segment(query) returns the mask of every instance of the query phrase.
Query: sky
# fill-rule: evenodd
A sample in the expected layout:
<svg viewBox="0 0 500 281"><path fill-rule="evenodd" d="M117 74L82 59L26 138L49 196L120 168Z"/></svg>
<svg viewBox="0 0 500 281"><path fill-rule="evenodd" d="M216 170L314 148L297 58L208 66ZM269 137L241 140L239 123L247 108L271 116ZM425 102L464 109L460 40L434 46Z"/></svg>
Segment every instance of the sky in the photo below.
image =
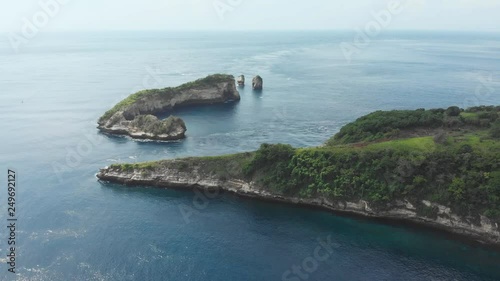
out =
<svg viewBox="0 0 500 281"><path fill-rule="evenodd" d="M365 27L379 15L389 15L384 23L384 28L398 30L454 30L477 31L500 31L500 0L306 0L136 0L0 0L0 32L19 32L31 24L45 31L97 31L120 30L349 30ZM395 10L390 8L390 2L400 3L401 7Z"/></svg>

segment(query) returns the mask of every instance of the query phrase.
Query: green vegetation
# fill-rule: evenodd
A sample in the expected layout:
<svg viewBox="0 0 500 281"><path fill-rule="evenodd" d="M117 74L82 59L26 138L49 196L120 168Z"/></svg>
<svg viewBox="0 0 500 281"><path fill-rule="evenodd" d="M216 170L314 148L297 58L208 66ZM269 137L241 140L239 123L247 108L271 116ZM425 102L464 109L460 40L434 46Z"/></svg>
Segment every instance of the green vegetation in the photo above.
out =
<svg viewBox="0 0 500 281"><path fill-rule="evenodd" d="M420 109L412 111L408 110L380 111L375 112L362 117L354 122L343 127L340 132L326 143L331 146L342 144L348 144L360 142L367 142L400 138L409 133L415 134L419 130L426 130L428 135L435 135L434 130L440 128L451 129L455 129L467 126L487 128L491 126L499 117L500 107L473 107L465 111L455 106L445 109L434 109L428 110Z"/></svg>
<svg viewBox="0 0 500 281"><path fill-rule="evenodd" d="M415 151L426 152L426 151L430 152L436 149L437 145L433 137L416 137L414 138L405 139L397 140L393 140L382 142L375 143L367 145L367 149L373 150L390 149L394 149L402 151Z"/></svg>
<svg viewBox="0 0 500 281"><path fill-rule="evenodd" d="M184 90L196 87L207 87L212 86L218 83L223 82L230 80L232 81L234 78L233 76L224 74L215 74L194 81L183 84L177 87L169 87L161 89L153 89L143 90L133 94L128 97L120 102L111 109L106 112L99 120L100 123L110 118L117 112L123 110L139 101L145 97L158 96L170 96L175 95Z"/></svg>
<svg viewBox="0 0 500 281"><path fill-rule="evenodd" d="M446 115L449 116L455 117L460 115L461 114L461 110L460 108L456 106L451 106L453 107L449 107L445 112Z"/></svg>
<svg viewBox="0 0 500 281"><path fill-rule="evenodd" d="M292 154L283 154L283 147L274 145L264 145L257 151L256 156L244 170L249 178L256 179L271 190L292 196L299 196L309 198L324 197L334 200L349 201L366 200L381 208L397 199L407 199L418 204L422 200L428 200L452 207L454 212L467 216L500 214L500 143L491 141L480 142L473 138L453 139L450 145L431 144L432 138L427 137L394 142L370 145L365 148L328 147L300 149L294 150ZM433 147L429 151L424 147ZM497 215L493 219L500 219Z"/></svg>
<svg viewBox="0 0 500 281"><path fill-rule="evenodd" d="M440 110L432 110L428 111L422 110L411 111L405 110L396 110L387 112L383 111L378 111L362 117L354 122L343 127L338 134L328 141L328 145L346 144L351 143L372 141L387 138L397 137L402 129L412 129L420 127L433 128L439 127L443 125L445 113Z"/></svg>
<svg viewBox="0 0 500 281"><path fill-rule="evenodd" d="M495 121L497 122L493 123L490 131L491 138L492 137L496 139L500 139L500 121Z"/></svg>

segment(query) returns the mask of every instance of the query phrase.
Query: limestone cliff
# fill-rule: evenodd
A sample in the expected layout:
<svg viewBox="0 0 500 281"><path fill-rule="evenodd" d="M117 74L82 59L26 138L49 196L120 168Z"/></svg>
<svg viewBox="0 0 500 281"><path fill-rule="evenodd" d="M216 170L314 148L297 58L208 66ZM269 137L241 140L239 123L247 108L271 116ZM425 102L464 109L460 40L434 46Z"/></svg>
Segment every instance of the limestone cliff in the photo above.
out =
<svg viewBox="0 0 500 281"><path fill-rule="evenodd" d="M171 140L180 139L185 137L186 126L183 121L179 118L171 116L166 120L159 120L156 115L167 113L176 108L196 105L221 103L240 100L240 95L236 89L234 77L229 75L213 75L173 88L146 90L141 91L130 96L105 113L98 121L98 128L102 131L113 134L128 135L134 138L161 140Z"/></svg>

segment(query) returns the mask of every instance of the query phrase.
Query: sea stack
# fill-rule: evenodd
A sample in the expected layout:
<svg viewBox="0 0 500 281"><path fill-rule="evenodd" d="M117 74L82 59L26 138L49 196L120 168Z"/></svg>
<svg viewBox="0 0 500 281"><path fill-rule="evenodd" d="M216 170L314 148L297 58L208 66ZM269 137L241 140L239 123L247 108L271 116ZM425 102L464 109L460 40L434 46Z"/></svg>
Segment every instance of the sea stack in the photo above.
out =
<svg viewBox="0 0 500 281"><path fill-rule="evenodd" d="M237 84L240 86L244 86L245 84L245 77L244 75L240 75L237 79Z"/></svg>
<svg viewBox="0 0 500 281"><path fill-rule="evenodd" d="M261 76L257 75L257 76L253 78L252 82L252 86L254 90L262 90L263 88L263 80Z"/></svg>

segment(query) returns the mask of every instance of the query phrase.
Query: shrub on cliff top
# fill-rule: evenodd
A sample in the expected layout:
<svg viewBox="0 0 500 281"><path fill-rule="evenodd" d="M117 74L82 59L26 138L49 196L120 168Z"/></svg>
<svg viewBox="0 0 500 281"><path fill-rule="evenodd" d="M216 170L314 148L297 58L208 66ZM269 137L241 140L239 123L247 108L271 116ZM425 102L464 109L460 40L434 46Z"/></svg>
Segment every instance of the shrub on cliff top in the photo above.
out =
<svg viewBox="0 0 500 281"><path fill-rule="evenodd" d="M253 159L245 168L245 173L250 174L259 169L266 167L272 166L284 161L286 162L290 160L295 153L295 149L291 145L279 144L262 144L258 150L257 150Z"/></svg>
<svg viewBox="0 0 500 281"><path fill-rule="evenodd" d="M449 116L455 117L460 115L461 111L461 109L460 108L456 106L451 106L453 107L449 107L446 111L446 115Z"/></svg>
<svg viewBox="0 0 500 281"><path fill-rule="evenodd" d="M494 123L493 123L491 127L490 132L491 137L498 139L500 139L500 120L499 120Z"/></svg>

